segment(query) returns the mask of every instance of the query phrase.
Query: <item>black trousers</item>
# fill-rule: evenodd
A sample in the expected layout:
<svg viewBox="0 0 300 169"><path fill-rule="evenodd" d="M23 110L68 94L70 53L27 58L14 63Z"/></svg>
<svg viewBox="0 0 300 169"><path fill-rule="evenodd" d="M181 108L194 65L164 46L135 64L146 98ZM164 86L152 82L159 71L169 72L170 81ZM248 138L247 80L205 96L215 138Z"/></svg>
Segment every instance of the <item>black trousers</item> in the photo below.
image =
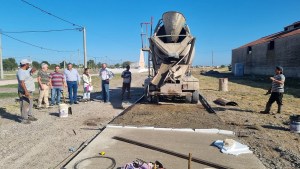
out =
<svg viewBox="0 0 300 169"><path fill-rule="evenodd" d="M278 106L278 112L280 112L282 104L283 93L277 92L272 92L270 97L268 101L266 106L266 110L265 111L269 112L273 103L276 101L276 102Z"/></svg>

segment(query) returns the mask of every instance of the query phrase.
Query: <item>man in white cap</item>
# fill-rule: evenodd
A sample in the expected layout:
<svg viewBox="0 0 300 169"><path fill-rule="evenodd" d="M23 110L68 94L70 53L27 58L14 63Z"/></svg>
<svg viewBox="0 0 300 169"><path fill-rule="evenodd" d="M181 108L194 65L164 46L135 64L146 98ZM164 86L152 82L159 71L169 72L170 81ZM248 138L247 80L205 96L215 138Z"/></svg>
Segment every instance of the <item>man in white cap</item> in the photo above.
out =
<svg viewBox="0 0 300 169"><path fill-rule="evenodd" d="M38 104L37 108L40 109L42 108L42 101L44 100L46 108L49 108L49 99L48 101L49 95L49 89L51 89L50 76L47 72L48 68L48 65L46 63L42 63L41 66L42 69L38 72L38 76L37 79L39 86L40 91L39 92Z"/></svg>
<svg viewBox="0 0 300 169"><path fill-rule="evenodd" d="M30 121L36 121L37 119L32 115L33 99L33 92L35 91L35 87L34 80L32 76L32 74L37 70L34 68L30 68L31 60L26 59L22 59L20 63L20 68L19 68L17 73L18 87L18 94L20 98L20 108L22 119L21 123L26 124L30 124Z"/></svg>

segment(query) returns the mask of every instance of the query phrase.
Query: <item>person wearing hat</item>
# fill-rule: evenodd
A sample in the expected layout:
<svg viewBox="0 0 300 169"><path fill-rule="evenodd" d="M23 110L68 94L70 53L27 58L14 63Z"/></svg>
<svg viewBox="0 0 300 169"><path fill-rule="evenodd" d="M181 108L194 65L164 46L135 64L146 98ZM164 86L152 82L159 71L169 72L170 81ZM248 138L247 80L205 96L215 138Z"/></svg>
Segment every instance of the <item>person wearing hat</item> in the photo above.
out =
<svg viewBox="0 0 300 169"><path fill-rule="evenodd" d="M32 76L32 74L37 70L34 68L30 68L31 60L26 59L22 59L20 63L20 67L17 72L18 88L18 93L20 100L20 106L21 116L22 118L21 123L26 124L30 124L30 121L35 121L37 120L33 115L32 109L33 105L33 92L35 91L35 87L34 80Z"/></svg>
<svg viewBox="0 0 300 169"><path fill-rule="evenodd" d="M49 108L49 89L51 89L50 77L48 73L47 74L48 69L48 65L46 63L42 63L41 66L42 69L38 72L38 75L37 79L39 86L39 93L38 104L37 108L40 109L42 108L42 101L44 100L46 108Z"/></svg>
<svg viewBox="0 0 300 169"><path fill-rule="evenodd" d="M272 105L276 100L276 102L278 106L277 113L281 113L282 105L282 100L284 91L284 87L285 77L283 74L283 68L280 66L276 66L275 71L275 73L274 77L270 77L270 80L272 80L271 95L267 103L264 111L261 111L261 113L265 114L269 114Z"/></svg>
<svg viewBox="0 0 300 169"><path fill-rule="evenodd" d="M122 93L121 97L122 95L122 99L123 101L124 94L127 89L128 94L127 95L127 99L130 99L130 88L132 76L131 77L130 67L128 64L126 67L126 70L123 71L121 76L123 79Z"/></svg>
<svg viewBox="0 0 300 169"><path fill-rule="evenodd" d="M77 100L77 93L78 87L80 84L81 79L79 74L77 70L73 68L71 63L69 63L67 67L68 68L64 70L64 73L65 79L67 83L68 90L70 102L70 104L79 104Z"/></svg>

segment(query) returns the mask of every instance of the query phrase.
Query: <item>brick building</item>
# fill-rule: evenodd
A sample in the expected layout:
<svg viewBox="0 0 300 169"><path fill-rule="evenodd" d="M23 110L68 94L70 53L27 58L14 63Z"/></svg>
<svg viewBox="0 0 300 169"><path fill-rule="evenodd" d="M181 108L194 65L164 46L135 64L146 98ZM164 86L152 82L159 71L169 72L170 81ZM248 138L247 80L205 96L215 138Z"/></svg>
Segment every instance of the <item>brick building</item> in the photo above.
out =
<svg viewBox="0 0 300 169"><path fill-rule="evenodd" d="M300 21L299 21L285 27L283 31L266 36L235 49L232 50L232 72L237 73L242 68L243 74L268 75L273 75L275 66L279 65L283 66L284 70L284 74L288 77L296 77L300 78Z"/></svg>

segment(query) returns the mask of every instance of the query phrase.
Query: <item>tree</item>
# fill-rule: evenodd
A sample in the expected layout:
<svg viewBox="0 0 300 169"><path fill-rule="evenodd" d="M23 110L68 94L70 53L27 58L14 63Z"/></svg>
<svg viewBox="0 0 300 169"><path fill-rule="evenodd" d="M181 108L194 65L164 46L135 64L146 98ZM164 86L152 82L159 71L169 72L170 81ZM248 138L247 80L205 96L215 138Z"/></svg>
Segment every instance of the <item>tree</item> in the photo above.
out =
<svg viewBox="0 0 300 169"><path fill-rule="evenodd" d="M98 68L101 68L102 67L102 63L100 62L98 62L97 65Z"/></svg>
<svg viewBox="0 0 300 169"><path fill-rule="evenodd" d="M118 63L114 65L116 66L114 67L119 68L120 66L120 64Z"/></svg>
<svg viewBox="0 0 300 169"><path fill-rule="evenodd" d="M18 68L18 64L17 64L15 59L13 58L6 58L8 59L3 59L3 69L7 71L16 70L14 69Z"/></svg>
<svg viewBox="0 0 300 169"><path fill-rule="evenodd" d="M95 68L96 64L95 64L94 60L88 60L87 63L87 67L90 68Z"/></svg>
<svg viewBox="0 0 300 169"><path fill-rule="evenodd" d="M49 69L55 69L56 65L57 64L50 64L49 67Z"/></svg>
<svg viewBox="0 0 300 169"><path fill-rule="evenodd" d="M33 67L37 69L41 68L40 67L40 63L36 61L33 61L32 64Z"/></svg>
<svg viewBox="0 0 300 169"><path fill-rule="evenodd" d="M126 66L131 64L131 62L129 61L125 61L122 63L122 67L125 68Z"/></svg>
<svg viewBox="0 0 300 169"><path fill-rule="evenodd" d="M49 67L50 65L51 64L47 61L42 61L41 64L44 63L48 65Z"/></svg>

